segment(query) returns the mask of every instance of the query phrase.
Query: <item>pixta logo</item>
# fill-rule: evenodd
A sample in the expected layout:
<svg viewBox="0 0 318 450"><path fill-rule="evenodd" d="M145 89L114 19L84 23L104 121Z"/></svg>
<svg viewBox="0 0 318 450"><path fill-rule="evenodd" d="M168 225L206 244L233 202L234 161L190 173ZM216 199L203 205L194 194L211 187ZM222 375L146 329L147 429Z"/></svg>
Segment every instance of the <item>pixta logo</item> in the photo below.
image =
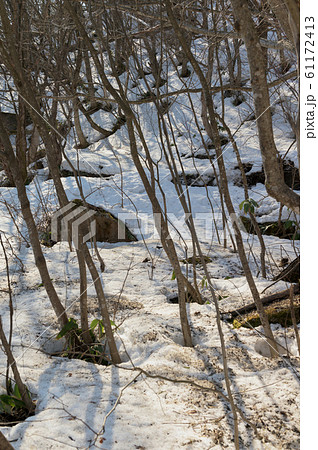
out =
<svg viewBox="0 0 318 450"><path fill-rule="evenodd" d="M85 243L96 235L96 221L93 217L95 212L84 207L85 206L80 206L73 202L71 202L53 214L51 224L51 239L56 242L61 241L73 241L75 248L79 249L83 243Z"/></svg>

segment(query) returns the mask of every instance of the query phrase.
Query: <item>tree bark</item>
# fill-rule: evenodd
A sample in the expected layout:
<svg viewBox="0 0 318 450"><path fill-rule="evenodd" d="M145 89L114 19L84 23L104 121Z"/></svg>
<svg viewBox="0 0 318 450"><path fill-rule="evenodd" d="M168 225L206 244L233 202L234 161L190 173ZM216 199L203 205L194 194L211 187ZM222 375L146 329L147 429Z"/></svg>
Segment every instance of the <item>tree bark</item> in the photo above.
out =
<svg viewBox="0 0 318 450"><path fill-rule="evenodd" d="M59 299L51 280L40 244L37 230L31 210L30 205L26 191L24 180L21 175L17 161L9 138L4 128L1 119L0 122L0 137L3 147L2 155L9 163L21 206L22 214L27 226L32 247L36 265L39 271L42 281L61 326L64 326L68 320L65 310Z"/></svg>
<svg viewBox="0 0 318 450"><path fill-rule="evenodd" d="M270 107L270 102L266 76L266 67L264 62L264 58L257 31L246 0L231 0L237 28L245 43L249 64L255 111L257 123L260 147L266 179L265 184L268 194L294 211L299 214L300 210L300 199L298 194L297 194L285 184L280 162L280 158L274 140Z"/></svg>
<svg viewBox="0 0 318 450"><path fill-rule="evenodd" d="M18 387L19 391L21 395L21 398L27 408L30 412L34 409L34 405L31 399L28 394L25 386L21 378L14 358L8 342L4 333L2 325L2 320L0 315L0 339L8 360L14 376L15 381Z"/></svg>
<svg viewBox="0 0 318 450"><path fill-rule="evenodd" d="M14 446L13 448L12 446L0 430L0 448L3 450L14 450Z"/></svg>

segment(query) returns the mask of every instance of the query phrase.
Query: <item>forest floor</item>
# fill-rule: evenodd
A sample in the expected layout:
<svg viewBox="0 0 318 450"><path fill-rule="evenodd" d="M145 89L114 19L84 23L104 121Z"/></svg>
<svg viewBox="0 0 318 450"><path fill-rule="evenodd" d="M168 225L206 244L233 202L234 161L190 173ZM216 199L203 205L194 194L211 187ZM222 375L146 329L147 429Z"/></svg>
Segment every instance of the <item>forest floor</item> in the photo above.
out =
<svg viewBox="0 0 318 450"><path fill-rule="evenodd" d="M117 325L116 340L123 363L117 366L104 366L51 355L62 350L63 340L55 340L58 328L36 268L28 262L32 259L31 249L24 249L25 271L18 271L13 279L15 312L14 321L13 348L22 376L36 402L36 414L25 421L12 427L0 427L16 449L57 448L89 448L118 449L233 448L233 421L228 402L215 393L215 388L226 395L220 344L216 323L216 314L212 303L187 305L195 348L184 348L177 305L168 301L176 291L176 282L171 279L171 269L157 241L148 240L147 244L155 262L154 270L145 260L149 254L141 243L99 245L101 254L105 261L113 261L106 269L103 278L112 320ZM257 449L299 448L299 373L298 351L293 328L272 325L275 338L287 350L276 360L261 355L267 350L261 327L234 329L230 323L223 323L232 388L236 404L246 419L256 427L258 434L240 418L239 427L242 447ZM49 270L70 316L79 319L79 278L73 252L69 251L65 243L60 243L51 248L44 249L49 262ZM245 293L243 303L236 287L247 291L244 276L230 279L217 278L220 309L251 303L251 296ZM88 290L90 320L100 317L98 305L92 286ZM229 249L217 248L223 254L229 274L238 260L238 256ZM1 310L6 318L8 308L7 293L1 292ZM286 283L280 282L268 290L276 292L285 288ZM269 282L263 280L256 283L261 291ZM1 353L1 366L5 368L5 358ZM225 269L215 265L214 270ZM3 285L5 276L2 269Z"/></svg>
<svg viewBox="0 0 318 450"><path fill-rule="evenodd" d="M100 365L56 355L62 352L65 341L56 339L59 329L34 261L15 188L0 187L0 227L9 261L14 308L12 346L22 378L27 385L36 404L35 415L18 424L1 424L0 429L16 449L80 449L93 448L122 450L233 449L233 418L227 398L220 341L213 302L205 286L203 268L197 264L197 278L206 301L203 305L191 303L187 306L194 348L183 347L178 305L170 301L178 292L172 269L154 230L151 206L131 159L127 130L123 127L105 140L81 118L84 132L89 137L90 147L79 152L70 137L65 150L69 159L85 173L81 178L81 187L88 202L105 208L115 215L129 214L126 223L137 235L138 241L127 243L96 243L106 268L101 276L112 320L116 326L115 339L123 362L119 365ZM268 349L261 326L237 329L224 320L222 325L227 353L232 393L239 412L240 446L245 449L299 449L299 357L294 328L272 323L273 334L280 345L281 356L275 359L267 358ZM196 228L204 253L210 260L207 264L221 311L235 310L253 301L237 254L227 233L225 249L223 244L221 207L218 189L213 182L209 161L202 159L203 147L187 100L177 96L170 110L176 140L185 170L192 184L189 188L193 214L197 216ZM225 98L224 103L226 121L236 136L243 163L250 165L250 174L258 174L248 193L258 204L255 215L260 224L280 220L297 222L298 218L267 195L264 184L258 181L262 167L255 121L245 120L252 110L250 97L236 107L230 98ZM153 158L158 160L158 172L168 214L179 232L173 235L179 259L183 260L192 255L192 242L184 226L182 209L158 143L157 113L146 104L138 106L144 132ZM283 257L290 262L299 255L299 241L265 235L267 279L260 277L260 247L257 237L243 231L244 244L259 293L268 287L266 295L288 289L291 283L280 281L273 285L273 279L280 272L279 263ZM75 251L63 241L51 247L42 247L52 280L69 316L79 320L80 280ZM43 166L26 189L39 228L58 207L52 180L48 179L48 168L44 157ZM291 131L276 100L290 95L289 87L273 93L273 121L276 145L282 157L287 152L290 166L297 165L297 153ZM236 157L230 144L224 147L224 158L228 173L230 194L237 214L243 215L239 207L245 196L240 183ZM9 333L9 310L5 259L0 250L0 306L5 332ZM89 320L100 319L98 304L92 282L88 279ZM62 178L69 200L80 198L74 177ZM98 125L111 126L110 113L100 110L92 116ZM5 355L0 351L1 388L4 393L6 365ZM169 74L170 86L176 91L184 87L173 71ZM137 211L146 217L142 231L135 226ZM182 270L193 280L193 265L182 263ZM139 86L129 88L132 97L146 88L139 79ZM191 96L200 118L200 94ZM193 76L183 82L196 89L199 81ZM217 94L214 99L219 112L222 107L221 97ZM209 185L197 182L199 174ZM69 164L63 160L63 169L70 170ZM213 222L221 237L219 241ZM92 249L96 265L98 260Z"/></svg>

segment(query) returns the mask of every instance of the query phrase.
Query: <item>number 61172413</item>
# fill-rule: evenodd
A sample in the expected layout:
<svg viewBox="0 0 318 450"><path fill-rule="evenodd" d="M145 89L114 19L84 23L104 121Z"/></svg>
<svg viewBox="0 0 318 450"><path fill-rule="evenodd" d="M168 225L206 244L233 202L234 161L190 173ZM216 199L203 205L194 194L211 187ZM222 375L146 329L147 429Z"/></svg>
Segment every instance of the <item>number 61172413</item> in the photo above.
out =
<svg viewBox="0 0 318 450"><path fill-rule="evenodd" d="M314 30L314 21L315 21L314 17L305 17L305 31L306 29L305 36L306 40L305 41L305 62L308 63L313 63L305 66L305 77L308 78L313 78L314 76L314 55L315 51L314 31L308 31L310 30Z"/></svg>

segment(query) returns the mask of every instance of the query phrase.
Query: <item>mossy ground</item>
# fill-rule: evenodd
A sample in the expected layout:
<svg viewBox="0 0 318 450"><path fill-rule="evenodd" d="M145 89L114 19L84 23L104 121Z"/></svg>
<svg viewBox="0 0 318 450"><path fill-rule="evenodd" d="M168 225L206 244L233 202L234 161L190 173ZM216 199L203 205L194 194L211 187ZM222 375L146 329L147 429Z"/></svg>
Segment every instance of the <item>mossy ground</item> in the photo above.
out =
<svg viewBox="0 0 318 450"><path fill-rule="evenodd" d="M199 256L194 258L193 256L185 259L183 259L181 261L182 263L189 264L202 265L202 262L200 257ZM203 258L206 264L207 263L211 263L212 261L213 260L209 257L204 255Z"/></svg>
<svg viewBox="0 0 318 450"><path fill-rule="evenodd" d="M292 319L290 306L289 299L286 300L278 301L264 309L268 317L270 323L275 324L279 324L284 327L292 326ZM235 328L239 328L242 326L247 328L256 327L260 326L261 324L259 316L257 312L253 312L245 315L238 319L239 318L234 319L232 323ZM296 320L298 324L300 321L300 301L299 296L296 296L294 302L294 308Z"/></svg>

